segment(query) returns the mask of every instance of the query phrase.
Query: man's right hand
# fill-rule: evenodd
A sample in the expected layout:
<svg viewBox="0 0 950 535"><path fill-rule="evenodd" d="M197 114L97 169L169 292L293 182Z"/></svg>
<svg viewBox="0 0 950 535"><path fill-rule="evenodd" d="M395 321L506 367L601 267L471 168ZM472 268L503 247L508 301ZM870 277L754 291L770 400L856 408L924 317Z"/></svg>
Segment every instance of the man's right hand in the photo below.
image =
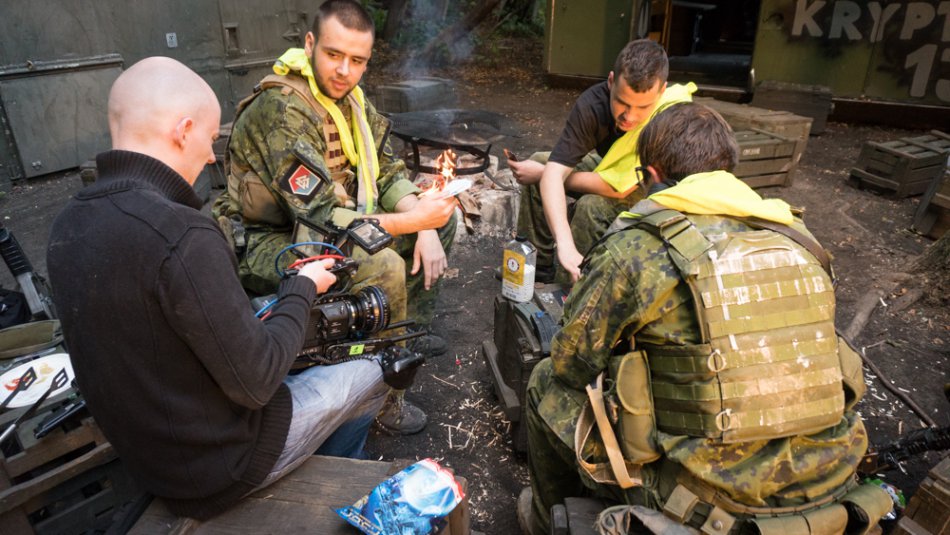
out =
<svg viewBox="0 0 950 535"><path fill-rule="evenodd" d="M440 228L445 225L453 214L457 203L455 197L451 196L447 198L436 198L438 195L424 195L418 197L418 201L411 209L412 216L414 221L415 231L421 230L436 229Z"/></svg>
<svg viewBox="0 0 950 535"><path fill-rule="evenodd" d="M324 259L318 261L308 262L299 269L298 276L303 276L309 278L315 284L317 293L320 294L324 293L335 283L337 279L335 275L327 270L333 267L335 261L332 259Z"/></svg>
<svg viewBox="0 0 950 535"><path fill-rule="evenodd" d="M519 184L526 185L536 184L540 181L544 168L544 164L532 160L516 161L508 159L507 162L512 171L512 175Z"/></svg>
<svg viewBox="0 0 950 535"><path fill-rule="evenodd" d="M584 258L576 248L573 243L568 244L566 243L558 243L557 250L558 261L562 268L569 273L573 282L577 282L580 277L580 265Z"/></svg>

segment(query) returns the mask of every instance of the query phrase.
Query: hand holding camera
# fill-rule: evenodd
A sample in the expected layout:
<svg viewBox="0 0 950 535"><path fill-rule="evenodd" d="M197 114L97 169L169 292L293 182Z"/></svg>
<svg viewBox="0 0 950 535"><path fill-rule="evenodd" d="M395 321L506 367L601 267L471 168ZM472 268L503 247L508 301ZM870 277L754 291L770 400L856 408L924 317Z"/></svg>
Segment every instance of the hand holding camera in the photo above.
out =
<svg viewBox="0 0 950 535"><path fill-rule="evenodd" d="M323 294L335 284L337 280L337 276L332 270L336 263L335 259L325 259L305 263L298 269L298 275L306 277L310 279L315 283L317 294Z"/></svg>

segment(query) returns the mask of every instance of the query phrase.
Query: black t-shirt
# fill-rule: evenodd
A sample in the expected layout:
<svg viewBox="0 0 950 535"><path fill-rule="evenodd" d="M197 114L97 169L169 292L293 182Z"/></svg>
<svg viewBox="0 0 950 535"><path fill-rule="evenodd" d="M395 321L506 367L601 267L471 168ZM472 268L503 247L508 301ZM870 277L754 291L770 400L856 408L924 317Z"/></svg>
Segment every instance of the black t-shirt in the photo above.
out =
<svg viewBox="0 0 950 535"><path fill-rule="evenodd" d="M603 157L614 142L625 133L616 128L610 107L610 93L606 80L589 88L577 99L569 115L564 128L550 155L548 160L573 168L590 152L594 150Z"/></svg>

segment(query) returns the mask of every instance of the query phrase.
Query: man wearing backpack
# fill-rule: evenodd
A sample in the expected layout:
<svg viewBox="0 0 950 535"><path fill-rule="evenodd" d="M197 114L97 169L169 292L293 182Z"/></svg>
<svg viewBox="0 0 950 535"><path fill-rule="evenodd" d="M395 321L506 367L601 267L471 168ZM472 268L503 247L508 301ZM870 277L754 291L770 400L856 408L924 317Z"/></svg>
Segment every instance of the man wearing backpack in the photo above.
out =
<svg viewBox="0 0 950 535"><path fill-rule="evenodd" d="M561 329L553 338L551 357L534 367L527 393L530 486L518 500L518 517L526 533L543 533L550 527L550 507L571 496L590 496L632 505L623 512L635 516L661 510L666 519L715 535L756 527L760 533L804 534L863 533L873 528L892 504L881 488L857 483L854 470L868 446L861 417L851 410L864 391L860 359L834 331L834 290L828 256L785 201L762 198L730 173L737 161L737 144L722 117L704 106L684 102L670 106L651 120L638 139L642 167L636 170L650 196L621 215L583 261L583 274L565 305Z"/></svg>

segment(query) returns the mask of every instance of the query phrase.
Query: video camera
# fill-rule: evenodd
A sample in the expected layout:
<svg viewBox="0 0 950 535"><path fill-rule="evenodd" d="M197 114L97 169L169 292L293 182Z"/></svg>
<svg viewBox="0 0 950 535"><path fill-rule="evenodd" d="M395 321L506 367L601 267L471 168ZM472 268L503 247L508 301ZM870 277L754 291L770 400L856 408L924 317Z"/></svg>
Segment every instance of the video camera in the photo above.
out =
<svg viewBox="0 0 950 535"><path fill-rule="evenodd" d="M388 296L379 286L368 286L351 293L352 280L360 264L348 256L342 256L328 271L336 275L337 281L324 294L318 295L312 307L306 329L304 343L292 367L292 371L297 371L316 365L330 365L380 355L386 383L395 388L405 388L410 385L416 368L424 362L424 357L396 344L423 335L421 332L409 332L405 329L414 325L414 321L408 320L392 323ZM327 253L334 249L338 252L351 251L346 242L352 241L372 255L390 243L393 238L374 220L358 219L346 229L340 229L333 244L325 243ZM275 300L276 296L272 295L252 300L253 307L259 314ZM297 274L297 270L289 269L282 272L283 278Z"/></svg>

